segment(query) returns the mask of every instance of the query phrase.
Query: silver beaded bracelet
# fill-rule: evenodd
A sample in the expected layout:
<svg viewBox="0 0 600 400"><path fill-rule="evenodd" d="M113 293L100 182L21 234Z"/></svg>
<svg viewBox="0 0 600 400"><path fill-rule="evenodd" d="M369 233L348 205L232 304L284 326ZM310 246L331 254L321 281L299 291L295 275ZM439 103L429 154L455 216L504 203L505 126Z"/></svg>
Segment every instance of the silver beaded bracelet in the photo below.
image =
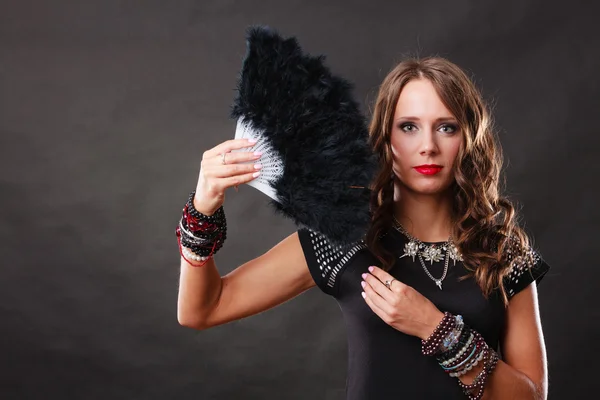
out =
<svg viewBox="0 0 600 400"><path fill-rule="evenodd" d="M455 315L455 322L456 324L453 330L444 338L440 344L440 352L446 352L451 350L458 341L462 332L464 325L463 319L461 315Z"/></svg>
<svg viewBox="0 0 600 400"><path fill-rule="evenodd" d="M466 343L456 355L450 359L439 364L444 367L445 367L452 364L453 363L461 357L467 350L474 339L474 335L473 332L470 332L470 335Z"/></svg>
<svg viewBox="0 0 600 400"><path fill-rule="evenodd" d="M468 372L478 364L482 359L485 353L485 349L481 349L478 356L469 363L466 367L459 371L454 373L452 373L448 374L452 377L459 377L467 373Z"/></svg>

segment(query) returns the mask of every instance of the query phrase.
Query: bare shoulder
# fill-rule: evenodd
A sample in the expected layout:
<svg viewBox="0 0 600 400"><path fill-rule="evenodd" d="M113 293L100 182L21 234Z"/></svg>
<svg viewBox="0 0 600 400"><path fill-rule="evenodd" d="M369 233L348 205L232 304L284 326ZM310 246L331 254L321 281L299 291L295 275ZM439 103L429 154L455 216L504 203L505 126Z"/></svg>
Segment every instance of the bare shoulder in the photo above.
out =
<svg viewBox="0 0 600 400"><path fill-rule="evenodd" d="M222 292L216 305L207 322L208 327L218 325L250 316L267 310L285 302L313 287L315 283L309 271L306 259L299 239L298 232L294 232L285 238L262 255L243 264L228 274L222 277Z"/></svg>

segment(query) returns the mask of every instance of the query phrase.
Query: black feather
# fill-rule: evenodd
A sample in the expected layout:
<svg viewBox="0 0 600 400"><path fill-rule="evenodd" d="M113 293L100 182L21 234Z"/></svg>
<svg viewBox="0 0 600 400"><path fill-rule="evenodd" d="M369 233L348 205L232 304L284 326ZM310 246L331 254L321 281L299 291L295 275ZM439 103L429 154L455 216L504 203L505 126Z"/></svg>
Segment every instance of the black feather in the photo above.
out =
<svg viewBox="0 0 600 400"><path fill-rule="evenodd" d="M305 54L294 37L284 39L275 31L266 27L251 27L247 33L247 51L240 74L231 116L236 119L241 118L263 134L267 141L282 159L284 167L283 176L273 185L281 202L271 201L276 210L299 225L308 227L324 235L337 244L349 244L363 238L371 218L369 210L370 184L376 171L377 161L368 142L368 131L366 121L352 95L352 86L350 82L332 73L324 64L325 57Z"/></svg>

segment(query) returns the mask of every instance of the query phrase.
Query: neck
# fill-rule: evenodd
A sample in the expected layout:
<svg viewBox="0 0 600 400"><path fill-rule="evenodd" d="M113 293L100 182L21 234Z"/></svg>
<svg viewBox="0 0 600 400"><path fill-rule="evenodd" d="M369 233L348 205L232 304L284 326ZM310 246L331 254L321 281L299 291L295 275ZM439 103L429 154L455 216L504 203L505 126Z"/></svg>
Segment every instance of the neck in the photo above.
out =
<svg viewBox="0 0 600 400"><path fill-rule="evenodd" d="M443 193L433 195L416 193L401 185L396 184L394 198L394 214L396 218L408 232L414 237L424 242L435 242L446 241L450 236L452 224L452 199L450 189Z"/></svg>

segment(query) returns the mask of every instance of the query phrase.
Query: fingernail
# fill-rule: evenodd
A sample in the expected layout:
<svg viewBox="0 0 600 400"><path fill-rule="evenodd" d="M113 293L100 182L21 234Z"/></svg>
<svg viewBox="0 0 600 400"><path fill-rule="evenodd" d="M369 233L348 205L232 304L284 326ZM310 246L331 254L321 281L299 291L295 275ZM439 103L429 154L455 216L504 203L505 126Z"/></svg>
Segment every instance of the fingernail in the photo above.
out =
<svg viewBox="0 0 600 400"><path fill-rule="evenodd" d="M255 151L254 154L256 156L260 156L264 153L260 151L259 151Z"/></svg>
<svg viewBox="0 0 600 400"><path fill-rule="evenodd" d="M257 141L257 139L251 138L250 139L249 137L248 142L252 143L256 143Z"/></svg>
<svg viewBox="0 0 600 400"><path fill-rule="evenodd" d="M375 269L373 268L375 267L371 266L367 269L371 272Z"/></svg>
<svg viewBox="0 0 600 400"><path fill-rule="evenodd" d="M259 164L255 164L254 167L256 169L260 169L262 168L262 164L258 163Z"/></svg>
<svg viewBox="0 0 600 400"><path fill-rule="evenodd" d="M365 281L361 281L361 286L364 288L366 284Z"/></svg>
<svg viewBox="0 0 600 400"><path fill-rule="evenodd" d="M362 297L365 298L366 298L366 296L365 292L361 292Z"/></svg>
<svg viewBox="0 0 600 400"><path fill-rule="evenodd" d="M361 275L363 279L366 279L367 274L365 273L364 273Z"/></svg>
<svg viewBox="0 0 600 400"><path fill-rule="evenodd" d="M251 175L254 177L258 177L260 174L260 172L256 172Z"/></svg>

